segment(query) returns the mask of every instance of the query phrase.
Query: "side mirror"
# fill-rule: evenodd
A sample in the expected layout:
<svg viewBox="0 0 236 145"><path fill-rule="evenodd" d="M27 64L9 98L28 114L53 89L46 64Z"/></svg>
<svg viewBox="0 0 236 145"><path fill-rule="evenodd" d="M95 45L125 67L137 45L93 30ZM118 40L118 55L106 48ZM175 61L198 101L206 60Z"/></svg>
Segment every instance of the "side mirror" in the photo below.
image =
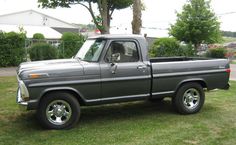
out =
<svg viewBox="0 0 236 145"><path fill-rule="evenodd" d="M112 53L111 61L112 63L117 62L121 61L120 60L120 53L114 53L113 55Z"/></svg>

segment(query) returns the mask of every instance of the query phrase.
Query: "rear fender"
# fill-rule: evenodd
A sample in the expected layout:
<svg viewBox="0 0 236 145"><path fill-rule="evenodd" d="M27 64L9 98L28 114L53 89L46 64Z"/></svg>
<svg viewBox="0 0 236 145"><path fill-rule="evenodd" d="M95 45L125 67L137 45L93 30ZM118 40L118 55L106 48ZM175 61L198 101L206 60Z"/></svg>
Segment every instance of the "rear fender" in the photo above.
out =
<svg viewBox="0 0 236 145"><path fill-rule="evenodd" d="M193 79L188 79L184 80L179 83L178 84L176 88L175 89L175 94L177 92L180 87L184 84L188 83L193 82L199 83L203 88L209 88L206 86L208 86L205 80L200 78L191 78Z"/></svg>

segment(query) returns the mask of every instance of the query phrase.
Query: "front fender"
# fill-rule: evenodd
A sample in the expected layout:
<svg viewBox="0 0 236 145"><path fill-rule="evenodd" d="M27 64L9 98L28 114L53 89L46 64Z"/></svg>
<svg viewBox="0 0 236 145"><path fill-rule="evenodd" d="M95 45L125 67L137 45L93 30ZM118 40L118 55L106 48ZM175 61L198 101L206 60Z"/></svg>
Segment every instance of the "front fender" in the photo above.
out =
<svg viewBox="0 0 236 145"><path fill-rule="evenodd" d="M86 102L83 96L77 89L70 87L50 87L52 88L47 88L41 92L40 97L40 101L43 96L44 96L48 93L56 91L64 91L71 92L77 96L74 96L78 98L77 99L81 102L79 103L83 103Z"/></svg>

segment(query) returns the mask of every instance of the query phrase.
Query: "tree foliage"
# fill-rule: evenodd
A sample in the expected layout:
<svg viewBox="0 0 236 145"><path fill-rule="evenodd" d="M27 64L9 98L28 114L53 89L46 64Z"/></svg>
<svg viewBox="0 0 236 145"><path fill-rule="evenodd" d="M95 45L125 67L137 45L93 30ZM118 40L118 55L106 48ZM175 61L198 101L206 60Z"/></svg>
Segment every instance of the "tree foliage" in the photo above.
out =
<svg viewBox="0 0 236 145"><path fill-rule="evenodd" d="M177 39L185 42L194 44L194 45L196 49L203 43L214 43L219 41L222 39L220 29L220 23L219 23L217 18L212 10L210 6L210 1L200 0L189 0L188 3L183 6L183 10L181 13L177 13L177 20L175 24L171 26L170 31L169 33Z"/></svg>
<svg viewBox="0 0 236 145"><path fill-rule="evenodd" d="M69 8L71 5L78 4L84 6L89 12L96 26L101 32L102 34L109 33L110 23L110 21L112 17L113 12L117 9L117 10L121 9L126 8L132 5L133 1L134 0L38 0L38 1L43 8L48 8L65 7ZM99 11L99 15L97 16L96 16L92 7L92 3L97 4L97 6Z"/></svg>
<svg viewBox="0 0 236 145"><path fill-rule="evenodd" d="M35 39L40 40L45 39L44 35L40 33L36 33L33 35L33 39Z"/></svg>

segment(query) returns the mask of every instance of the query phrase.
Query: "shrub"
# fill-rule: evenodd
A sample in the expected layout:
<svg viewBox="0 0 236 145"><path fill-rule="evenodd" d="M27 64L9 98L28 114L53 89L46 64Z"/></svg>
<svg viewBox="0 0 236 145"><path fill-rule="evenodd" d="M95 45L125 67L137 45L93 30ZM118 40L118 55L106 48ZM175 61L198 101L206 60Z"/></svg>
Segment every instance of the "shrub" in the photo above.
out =
<svg viewBox="0 0 236 145"><path fill-rule="evenodd" d="M162 57L179 56L195 56L196 54L196 52L192 44L182 44L174 38L161 38L154 41L154 42L149 51L150 58L151 57Z"/></svg>
<svg viewBox="0 0 236 145"><path fill-rule="evenodd" d="M65 32L65 34L64 32L61 38L62 42L59 47L59 52L60 50L59 54L60 58L70 58L75 55L83 44L85 40L84 36L76 33L69 32Z"/></svg>
<svg viewBox="0 0 236 145"><path fill-rule="evenodd" d="M222 48L214 48L216 49L212 49L208 50L207 55L207 57L216 58L225 58L227 51L226 49Z"/></svg>
<svg viewBox="0 0 236 145"><path fill-rule="evenodd" d="M150 51L148 52L150 52L150 56L153 57L159 57L176 56L182 56L183 52L181 48L180 49L180 44L176 39L172 38L160 38L155 41L151 47Z"/></svg>
<svg viewBox="0 0 236 145"><path fill-rule="evenodd" d="M180 49L182 52L181 56L196 56L196 52L197 53L192 44L186 44L184 45L180 45Z"/></svg>
<svg viewBox="0 0 236 145"><path fill-rule="evenodd" d="M29 50L29 53L31 61L43 60L56 59L57 57L57 49L49 44L45 43L36 43L34 44L33 44Z"/></svg>
<svg viewBox="0 0 236 145"><path fill-rule="evenodd" d="M45 39L44 35L40 33L36 33L33 35L33 39L35 39L40 40Z"/></svg>
<svg viewBox="0 0 236 145"><path fill-rule="evenodd" d="M22 62L26 60L26 54L24 46L26 36L24 33L20 33L10 32L8 33L0 32L0 67L12 66L16 66L20 64Z"/></svg>

